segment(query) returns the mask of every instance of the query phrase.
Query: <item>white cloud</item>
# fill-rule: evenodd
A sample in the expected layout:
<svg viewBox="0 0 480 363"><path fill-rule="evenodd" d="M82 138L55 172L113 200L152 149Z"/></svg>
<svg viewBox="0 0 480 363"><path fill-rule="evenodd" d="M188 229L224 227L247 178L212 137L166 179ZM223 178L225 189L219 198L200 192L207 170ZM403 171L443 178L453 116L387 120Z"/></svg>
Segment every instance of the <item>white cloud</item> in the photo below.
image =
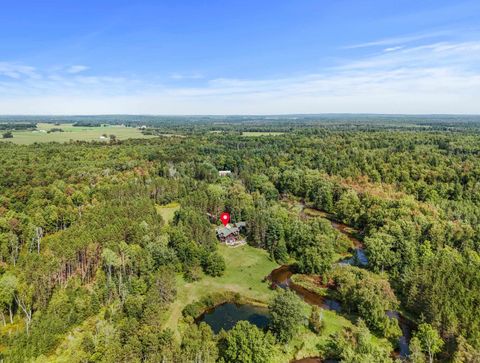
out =
<svg viewBox="0 0 480 363"><path fill-rule="evenodd" d="M65 71L70 74L75 74L83 72L89 69L89 67L84 65L74 65L72 66L71 66Z"/></svg>
<svg viewBox="0 0 480 363"><path fill-rule="evenodd" d="M191 79L192 80L197 79L201 79L206 78L202 74L197 72L193 73L179 73L175 72L171 74L170 73L170 78L176 80L187 80Z"/></svg>
<svg viewBox="0 0 480 363"><path fill-rule="evenodd" d="M40 76L36 72L34 67L28 66L10 62L0 62L0 76L16 79L20 79L24 77L37 78Z"/></svg>
<svg viewBox="0 0 480 363"><path fill-rule="evenodd" d="M389 47L384 49L383 51L386 52L390 52L399 50L404 48L404 46L395 46L393 47Z"/></svg>
<svg viewBox="0 0 480 363"><path fill-rule="evenodd" d="M337 68L342 69L378 69L407 67L412 68L412 67L419 68L424 67L428 68L435 67L455 66L461 69L469 68L477 63L480 58L480 41L470 41L457 43L445 42L441 42L422 45L411 47L405 47L394 52L388 52L358 60L350 61L346 62Z"/></svg>
<svg viewBox="0 0 480 363"><path fill-rule="evenodd" d="M387 38L369 42L354 44L343 47L345 49L349 49L364 48L382 46L389 46L401 44L405 44L421 40L431 39L450 34L450 31L436 31L438 32L433 32L403 36Z"/></svg>
<svg viewBox="0 0 480 363"><path fill-rule="evenodd" d="M69 75L51 75L38 81L29 78L0 81L0 112L7 114L92 114L111 113L170 114L258 114L344 112L387 113L459 113L480 114L480 41L464 42L439 42L400 48L391 51L377 53L361 59L348 60L320 72L298 76L262 79L220 78L202 81L200 85L193 87L168 87L152 81L117 77Z"/></svg>

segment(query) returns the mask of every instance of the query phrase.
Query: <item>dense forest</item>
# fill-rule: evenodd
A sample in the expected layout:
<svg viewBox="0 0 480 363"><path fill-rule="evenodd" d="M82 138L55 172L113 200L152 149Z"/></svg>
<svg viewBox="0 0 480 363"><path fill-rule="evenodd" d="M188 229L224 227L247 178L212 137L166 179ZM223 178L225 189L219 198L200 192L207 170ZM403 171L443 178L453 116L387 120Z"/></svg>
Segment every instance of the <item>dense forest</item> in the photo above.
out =
<svg viewBox="0 0 480 363"><path fill-rule="evenodd" d="M417 119L366 120L336 119L328 123L306 115L303 119L213 119L153 121L108 117L122 123L148 124L148 133L160 135L151 139L101 142L37 143L30 145L0 144L0 360L11 362L288 362L308 357L346 362L480 362L480 121L473 118ZM231 302L265 308L268 316L266 327L242 320L231 328L215 332L202 317L217 306ZM233 222L246 221L244 237L248 245L232 248L219 243L215 231L221 211L229 212ZM274 288L270 271L281 266L289 268L293 288ZM325 300L336 302L342 309L326 309ZM68 121L96 123L89 117ZM219 170L232 171L228 176L219 176ZM300 288L315 296L308 300ZM402 321L410 327L406 336ZM363 251L365 262L355 254Z"/></svg>

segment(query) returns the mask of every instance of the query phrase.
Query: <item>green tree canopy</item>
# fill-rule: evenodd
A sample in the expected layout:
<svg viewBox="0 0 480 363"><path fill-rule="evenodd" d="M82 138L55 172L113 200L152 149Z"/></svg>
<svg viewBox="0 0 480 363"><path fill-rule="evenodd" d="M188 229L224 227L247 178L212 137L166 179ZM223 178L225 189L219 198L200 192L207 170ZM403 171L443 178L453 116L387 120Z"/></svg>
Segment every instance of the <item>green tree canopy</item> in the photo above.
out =
<svg viewBox="0 0 480 363"><path fill-rule="evenodd" d="M306 321L306 317L304 313L301 299L292 291L288 289L287 290L283 290L276 294L269 306L270 318L270 329L278 340L283 343L286 343L291 340L298 331L301 325L304 325Z"/></svg>

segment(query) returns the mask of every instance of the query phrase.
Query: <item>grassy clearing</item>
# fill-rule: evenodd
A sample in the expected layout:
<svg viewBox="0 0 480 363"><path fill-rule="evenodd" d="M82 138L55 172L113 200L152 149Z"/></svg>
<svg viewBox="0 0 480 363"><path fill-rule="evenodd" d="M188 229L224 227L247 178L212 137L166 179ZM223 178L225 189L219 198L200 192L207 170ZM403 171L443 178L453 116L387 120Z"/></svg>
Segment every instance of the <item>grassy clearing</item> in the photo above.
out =
<svg viewBox="0 0 480 363"><path fill-rule="evenodd" d="M180 209L180 204L176 202L171 202L171 203L164 205L156 205L156 210L158 214L160 214L165 223L168 224L173 220L176 211Z"/></svg>
<svg viewBox="0 0 480 363"><path fill-rule="evenodd" d="M328 288L323 286L319 285L319 277L312 275L298 274L294 274L291 278L292 282L300 286L321 296L328 296Z"/></svg>
<svg viewBox="0 0 480 363"><path fill-rule="evenodd" d="M266 136L277 136L285 134L282 132L242 132L242 134L241 136L247 137Z"/></svg>
<svg viewBox="0 0 480 363"><path fill-rule="evenodd" d="M311 208L307 207L306 206L303 210L304 213L308 216L312 217L331 218L332 216L326 212Z"/></svg>
<svg viewBox="0 0 480 363"><path fill-rule="evenodd" d="M188 328L188 324L182 319L182 311L187 305L215 292L220 293L231 292L240 294L243 300L266 305L275 293L264 279L278 265L270 259L266 251L246 245L236 248L230 248L220 244L219 252L225 259L227 266L225 273L222 277L216 278L205 276L199 281L191 283L185 281L181 275L177 275L177 297L163 316L164 325L158 329L167 328L172 330L179 342L184 330ZM286 345L275 347L272 363L284 363L294 359L316 356L324 349L331 335L342 330L347 327L351 327L352 323L348 319L329 310L323 310L324 329L318 336L306 327L302 327L293 340ZM85 333L94 331L96 322L101 319L100 314L90 318L70 331L51 355L39 357L35 363L54 362L60 363L83 361L85 357L77 355ZM373 337L374 343L384 345L390 344L386 340ZM303 302L305 316L310 316L311 306Z"/></svg>
<svg viewBox="0 0 480 363"><path fill-rule="evenodd" d="M17 144L31 144L37 142L56 142L63 143L71 140L78 141L101 141L100 137L104 134L109 135L114 134L118 140L123 140L133 138L150 138L156 136L144 135L138 129L134 128L117 125L109 125L94 127L74 127L73 124L69 123L57 125L46 123L37 123L37 131L13 131L13 138L7 139L0 138L0 141L10 141ZM49 133L45 132L53 128L60 128L65 132L57 132Z"/></svg>
<svg viewBox="0 0 480 363"><path fill-rule="evenodd" d="M324 328L318 335L314 333L305 326L301 328L299 333L286 345L276 349L272 363L279 363L288 362L294 359L299 359L318 356L327 350L327 344L333 334L341 332L345 328L353 326L352 322L342 316L337 314L333 311L327 310L323 310L323 316ZM377 337L372 335L372 343L383 347L387 350L392 350L393 348L390 342L386 339Z"/></svg>
<svg viewBox="0 0 480 363"><path fill-rule="evenodd" d="M165 315L164 328L168 328L174 331L176 338L180 339L182 331L189 326L182 320L182 310L189 304L196 301L213 292L230 292L239 293L244 300L266 305L275 293L263 279L275 268L279 266L271 260L266 251L246 245L236 248L231 248L221 245L218 252L225 258L227 266L224 276L217 278L205 276L199 281L191 283L186 282L181 275L177 275L177 298ZM318 356L320 349L325 346L331 334L339 332L346 327L351 327L352 323L346 318L332 311L324 310L323 315L325 327L321 334L317 335L312 332L306 327L301 328L300 332L289 344L276 348L272 362L281 363L289 361L293 358L300 358ZM311 306L304 303L305 316L310 316ZM384 340L374 338L380 344L389 344Z"/></svg>
<svg viewBox="0 0 480 363"><path fill-rule="evenodd" d="M282 135L285 133L283 132L269 132L253 131L247 132L249 131L243 131L245 132L241 132L241 136L246 137L266 136L277 136ZM211 134L220 134L225 133L227 134L232 131L226 130L212 130L208 132Z"/></svg>
<svg viewBox="0 0 480 363"><path fill-rule="evenodd" d="M278 266L275 262L271 261L266 251L254 248L247 245L235 248L230 248L223 245L219 245L219 252L224 258L227 266L224 275L216 278L205 276L199 281L191 283L185 281L182 276L177 276L177 298L165 315L166 318L165 327L173 330L178 337L180 337L182 310L189 304L202 298L210 293L217 292L233 292L238 293L247 300L255 301L261 303L267 304L274 293L269 287L268 283L263 281L266 276L268 276L271 271Z"/></svg>
<svg viewBox="0 0 480 363"><path fill-rule="evenodd" d="M324 330L318 335L314 333L306 327L302 327L299 333L295 336L293 340L286 345L279 348L276 352L272 362L277 363L289 362L292 359L299 359L309 357L318 356L320 350L324 349L328 341L330 335L339 332L346 327L352 326L352 323L343 317L331 311L325 310L323 312Z"/></svg>

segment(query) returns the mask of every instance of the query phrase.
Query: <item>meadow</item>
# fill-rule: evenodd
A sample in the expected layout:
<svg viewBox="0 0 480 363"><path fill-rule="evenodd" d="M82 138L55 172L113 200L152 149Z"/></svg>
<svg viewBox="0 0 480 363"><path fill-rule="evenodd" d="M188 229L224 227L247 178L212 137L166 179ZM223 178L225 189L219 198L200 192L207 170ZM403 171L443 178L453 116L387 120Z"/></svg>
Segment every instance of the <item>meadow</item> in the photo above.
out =
<svg viewBox="0 0 480 363"><path fill-rule="evenodd" d="M186 305L199 300L210 292L232 292L239 293L245 299L267 304L274 293L268 286L264 279L270 272L278 266L274 261L270 260L267 252L247 245L235 248L231 248L224 245L219 245L219 253L224 257L226 264L226 269L224 275L220 277L213 277L204 275L201 280L194 282L188 282L180 275L177 276L177 298L171 305L166 317L168 317L164 326L171 329L180 336L178 329L183 310Z"/></svg>
<svg viewBox="0 0 480 363"><path fill-rule="evenodd" d="M194 282L186 282L182 275L177 275L177 299L170 305L169 309L165 314L165 322L163 327L171 329L179 340L183 331L189 326L183 322L182 311L188 304L200 300L211 292L217 293L232 292L237 293L242 297L242 301L247 301L260 305L267 305L275 294L274 290L270 289L269 282L265 279L273 269L280 267L277 263L271 260L266 251L247 245L235 248L228 247L220 244L218 251L226 261L226 269L222 277L212 277L204 274L201 280ZM281 349L276 349L272 362L278 363L287 361L294 357L298 359L318 355L318 347L326 345L330 335L352 326L352 322L345 317L329 310L323 310L324 329L321 334L315 335L307 326L302 326L297 336ZM390 347L386 340L372 336L372 340L376 344ZM303 302L306 317L310 314L311 306Z"/></svg>
<svg viewBox="0 0 480 363"><path fill-rule="evenodd" d="M109 140L109 135L115 135L118 140L123 140L133 138L151 138L156 136L148 135L143 135L139 129L117 125L105 125L93 127L77 127L70 123L65 123L57 125L50 123L37 123L37 130L31 131L24 130L20 131L13 131L13 138L4 139L0 137L0 141L9 141L18 144L32 144L36 142L56 142L63 143L71 141L96 141ZM64 132L47 132L54 128L60 128ZM107 134L107 139L100 139L103 134Z"/></svg>
<svg viewBox="0 0 480 363"><path fill-rule="evenodd" d="M167 328L174 332L176 339L180 340L183 332L190 326L183 321L182 311L190 303L198 301L210 293L234 292L240 294L244 300L260 305L267 305L276 292L269 288L269 284L265 279L273 269L277 268L278 264L271 260L266 251L246 245L235 248L219 245L219 252L225 260L227 266L224 275L220 277L212 277L204 274L201 280L194 282L186 282L182 275L177 274L177 297L164 314L164 325L160 328ZM329 310L323 310L323 316L324 328L320 334L316 335L306 326L302 326L292 341L281 347L275 347L272 363L279 363L287 361L294 357L298 359L317 355L320 347L324 347L328 342L329 336L347 327L352 327L352 322L345 317ZM95 321L104 315L103 309L98 316L88 319L69 334L51 355L38 357L36 363L54 362L58 363L75 362L80 361L75 352L81 346L83 338L87 331L95 331ZM372 336L372 343L383 346L390 347L387 340ZM302 303L306 316L310 314L311 307L307 304Z"/></svg>
<svg viewBox="0 0 480 363"><path fill-rule="evenodd" d="M176 202L171 202L171 203L164 205L156 205L156 210L158 214L160 214L163 220L166 224L169 224L173 219L176 211L180 209L180 204Z"/></svg>

